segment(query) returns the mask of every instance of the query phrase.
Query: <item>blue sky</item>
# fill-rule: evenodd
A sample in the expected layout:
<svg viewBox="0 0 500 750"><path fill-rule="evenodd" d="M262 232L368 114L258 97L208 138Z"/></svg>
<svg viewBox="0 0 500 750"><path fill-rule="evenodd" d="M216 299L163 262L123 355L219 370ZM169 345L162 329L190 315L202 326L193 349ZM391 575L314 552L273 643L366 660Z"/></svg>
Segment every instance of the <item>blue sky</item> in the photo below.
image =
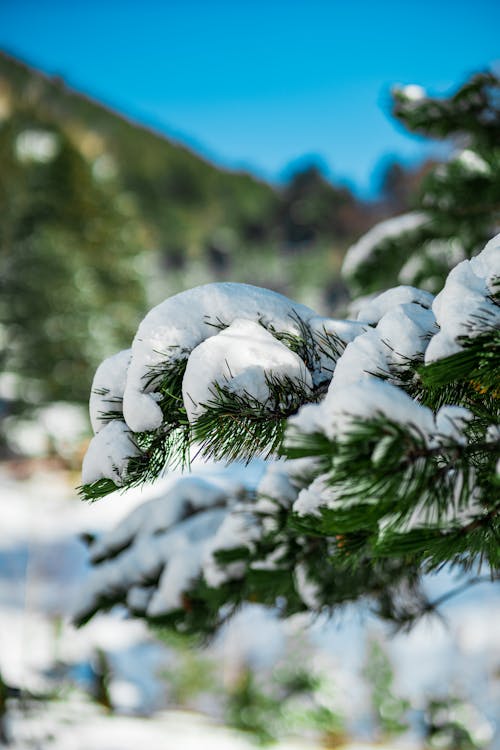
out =
<svg viewBox="0 0 500 750"><path fill-rule="evenodd" d="M180 140L222 165L248 169L269 180L280 180L291 162L315 156L333 178L351 180L364 195L373 190L380 161L391 153L407 160L421 159L430 147L418 139L408 137L387 116L390 86L394 83L419 83L437 95L449 91L472 71L500 63L500 3L496 0L421 2L352 0L349 4L332 0L251 0L192 0L156 2L53 0L0 0L0 47L51 74L61 74L69 84Z"/></svg>

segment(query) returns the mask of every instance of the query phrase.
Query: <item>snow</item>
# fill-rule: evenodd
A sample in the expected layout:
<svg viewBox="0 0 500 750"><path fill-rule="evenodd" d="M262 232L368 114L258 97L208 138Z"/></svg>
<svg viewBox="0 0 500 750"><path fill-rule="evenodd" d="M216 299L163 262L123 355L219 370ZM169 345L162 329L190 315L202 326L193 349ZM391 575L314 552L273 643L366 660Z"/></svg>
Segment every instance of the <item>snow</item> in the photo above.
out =
<svg viewBox="0 0 500 750"><path fill-rule="evenodd" d="M180 478L169 488L158 496L138 506L109 532L97 538L89 547L90 560L95 563L114 555L140 537L153 537L167 530L193 512L223 504L227 501L228 494L237 498L242 491L242 485L228 478L211 477L210 481L200 476L193 475Z"/></svg>
<svg viewBox="0 0 500 750"><path fill-rule="evenodd" d="M327 475L321 475L316 477L310 485L300 490L297 498L293 506L293 511L302 516L309 515L319 515L319 507L325 507L334 508L336 497L335 491L332 487L328 485L328 479Z"/></svg>
<svg viewBox="0 0 500 750"><path fill-rule="evenodd" d="M481 156L471 149L465 149L460 152L452 156L452 160L458 163L464 169L471 174L483 176L490 176L492 171L490 166Z"/></svg>
<svg viewBox="0 0 500 750"><path fill-rule="evenodd" d="M28 595L22 596L16 609L6 606L4 597L0 602L0 661L4 678L24 691L49 689L61 699L8 706L8 722L14 750L27 750L36 746L49 750L130 750L141 742L154 750L213 748L220 750L250 750L251 741L194 712L164 711L166 683L149 681L167 666L167 655L140 621L102 614L77 631L65 622L59 626L38 609L42 604L38 590L50 591L58 612L67 612L71 592L77 591L86 570L71 570L72 558L61 554L59 543L62 538L85 553L75 536L86 529L113 526L143 500L171 491L171 479L139 492L116 493L105 501L91 506L79 502L59 474L39 474L23 482L10 479L3 468L0 475L3 505L1 554L13 553L24 543L30 543L30 565L21 571L22 580L13 576L7 557L2 558L2 580L16 592L26 584ZM486 583L447 603L443 610L448 622L446 630L439 619L421 621L409 635L395 635L369 617L362 618L359 610L334 623L319 616L313 624L301 615L283 623L262 606L245 606L218 639L215 652L217 668L227 680L231 673L239 675L241 664L251 664L260 670L271 669L276 658L286 664L285 639L293 633L314 644L314 652L307 656L307 664L329 675L346 700L344 714L361 722L370 710L360 679L368 639L376 634L388 650L394 664L397 693L421 704L426 696L444 693L450 685L473 700L494 719L498 719L498 683L492 679L492 667L500 656L498 587ZM55 662L85 666L98 648L103 649L112 665L110 692L120 712L156 712L150 717L109 715L67 682L50 682L48 675ZM446 571L430 581L437 595L458 584ZM52 550L53 564L50 568L37 554L39 541ZM298 740L279 743L277 748L303 750L313 746ZM220 482L220 469L211 469L202 479ZM370 746L352 742L344 750L366 749ZM6 589L3 585L0 592L5 597Z"/></svg>
<svg viewBox="0 0 500 750"><path fill-rule="evenodd" d="M403 95L407 100L412 101L420 101L425 98L427 94L425 90L422 86L415 84L408 84L400 88L397 88L394 90Z"/></svg>
<svg viewBox="0 0 500 750"><path fill-rule="evenodd" d="M183 397L189 420L194 422L203 412L207 404L215 398L214 384L225 386L233 393L255 399L264 406L271 396L268 383L269 378L288 379L307 389L312 387L312 378L303 361L293 352L266 330L258 323L237 317L230 326L217 335L207 339L196 347L189 356L182 386Z"/></svg>
<svg viewBox="0 0 500 750"><path fill-rule="evenodd" d="M106 425L109 419L103 418L103 414L114 412L122 415L122 401L125 388L127 371L131 356L131 349L120 352L104 360L97 369L92 384L89 405L90 420L94 433L98 433L101 428Z"/></svg>
<svg viewBox="0 0 500 750"><path fill-rule="evenodd" d="M342 353L343 347L352 341L369 327L364 323L352 320L343 320L321 317L314 317L309 323L310 328L316 348L316 352L319 356L319 372L312 373L315 385L326 380L330 379L339 357Z"/></svg>
<svg viewBox="0 0 500 750"><path fill-rule="evenodd" d="M342 267L342 274L344 278L348 278L355 274L359 268L370 259L376 247L385 240L392 239L396 240L407 232L411 232L421 227L428 221L428 217L425 213L419 212L410 212L381 222L377 224L365 234L353 245L348 250L345 256Z"/></svg>
<svg viewBox="0 0 500 750"><path fill-rule="evenodd" d="M271 510L275 509L277 504L285 508L289 507L296 497L297 491L291 481L290 475L290 471L293 465L292 461L279 460L269 464L266 471L257 488L258 498L257 508L263 512L267 509Z"/></svg>
<svg viewBox="0 0 500 750"><path fill-rule="evenodd" d="M192 711L164 711L151 718L127 716L111 716L102 709L83 699L73 697L63 702L52 704L49 710L45 704L33 709L28 715L23 714L12 719L15 742L9 746L16 750L31 750L35 747L57 750L134 750L142 746L152 750L199 750L201 746L206 750L255 750L255 743L244 734L229 729L206 717ZM319 746L315 743L301 740L284 740L275 744L276 750L317 750ZM344 750L370 750L368 746L346 746ZM387 747L379 750L391 750Z"/></svg>
<svg viewBox="0 0 500 750"><path fill-rule="evenodd" d="M358 320L371 325L377 324L386 313L398 305L409 303L417 304L424 308L431 308L434 299L433 295L426 291L409 286L400 285L369 299L358 311Z"/></svg>
<svg viewBox="0 0 500 750"><path fill-rule="evenodd" d="M431 410L418 404L404 391L386 381L375 378L369 378L344 387L331 389L320 406L325 434L332 439L341 439L350 433L354 421L381 417L406 427L412 424L420 433L431 435L435 430L433 414ZM289 421L296 426L300 426L300 413Z"/></svg>
<svg viewBox="0 0 500 750"><path fill-rule="evenodd" d="M226 283L214 283L192 289L173 296L151 310L140 325L132 346L132 358L128 371L123 403L124 419L134 432L151 430L160 426L163 418L161 410L155 399L153 383L147 389L144 382L150 375L151 369L168 361L174 361L183 358L205 340L219 334L219 325L228 326L237 319L247 319L280 332L300 333L297 316L306 322L315 315L312 310L272 291L244 284Z"/></svg>
<svg viewBox="0 0 500 750"><path fill-rule="evenodd" d="M124 601L130 588L149 582L158 584L150 589L151 596L144 611L152 617L167 613L182 606L182 596L200 573L205 547L215 534L226 513L224 509L216 509L192 516L164 532L149 536L139 535L119 556L107 560L94 569L87 579L75 604L74 617L77 622L92 614L101 605L109 601L114 602Z"/></svg>
<svg viewBox="0 0 500 750"><path fill-rule="evenodd" d="M423 355L429 340L436 327L434 316L431 311L414 302L389 307L389 297L379 306L387 311L380 319L376 327L367 330L348 345L337 363L329 390L336 389L375 376L388 377L395 372L395 368L400 371L412 361L423 359ZM377 308L377 300L373 300L373 306ZM397 300L400 295L396 295L392 298ZM388 295L384 293L381 297Z"/></svg>
<svg viewBox="0 0 500 750"><path fill-rule="evenodd" d="M401 269L398 275L398 281L402 284L414 284L419 275L423 272L430 261L438 261L441 265L444 261L449 269L450 269L466 258L466 253L464 248L458 238L453 238L449 239L436 239L427 241L418 251L411 255ZM424 282L428 284L432 279L426 278Z"/></svg>
<svg viewBox="0 0 500 750"><path fill-rule="evenodd" d="M474 337L486 330L500 327L500 306L489 299L495 278L500 277L500 234L489 241L481 253L470 260L463 261L450 271L443 289L436 297L431 308L441 329L433 336L425 353L425 359L427 363L446 357L461 351L463 347L458 339L462 336Z"/></svg>
<svg viewBox="0 0 500 750"><path fill-rule="evenodd" d="M207 546L204 552L203 565L203 573L206 583L213 588L217 588L227 581L242 578L246 570L246 562L237 561L221 566L216 559L217 551L244 548L252 548L254 543L260 536L260 531L254 515L249 512L249 507L241 504L235 506L223 520L212 540L208 542Z"/></svg>
<svg viewBox="0 0 500 750"><path fill-rule="evenodd" d="M440 442L446 444L448 439L453 443L463 445L467 445L467 439L463 431L467 424L473 420L474 416L467 408L451 405L445 405L440 409L436 415L437 438Z"/></svg>
<svg viewBox="0 0 500 750"><path fill-rule="evenodd" d="M411 361L422 357L432 334L437 328L432 311L413 303L401 304L388 311L380 320L376 329L378 335L390 350L392 359L395 363L406 364Z"/></svg>
<svg viewBox="0 0 500 750"><path fill-rule="evenodd" d="M82 480L83 484L91 483L102 478L111 478L117 486L121 485L126 477L128 463L131 457L140 455L140 451L133 441L130 431L124 421L113 419L94 436L90 443L84 458L82 468Z"/></svg>
<svg viewBox="0 0 500 750"><path fill-rule="evenodd" d="M300 597L306 606L312 611L320 609L321 601L318 596L319 592L319 587L310 577L307 567L303 564L299 564L295 567L294 574L295 586Z"/></svg>
<svg viewBox="0 0 500 750"><path fill-rule="evenodd" d="M152 617L160 616L182 606L184 595L197 577L203 574L209 585L219 585L222 581L240 577L244 573L239 562L220 568L213 553L218 550L250 545L259 533L255 519L241 499L246 496L245 486L236 472L218 476L213 470L204 477L193 475L179 478L164 491L134 509L119 522L116 527L96 538L89 546L89 556L96 566L87 580L74 607L75 620L83 619L109 600L126 602L131 611L145 613ZM252 472L247 472L247 482L252 482Z"/></svg>

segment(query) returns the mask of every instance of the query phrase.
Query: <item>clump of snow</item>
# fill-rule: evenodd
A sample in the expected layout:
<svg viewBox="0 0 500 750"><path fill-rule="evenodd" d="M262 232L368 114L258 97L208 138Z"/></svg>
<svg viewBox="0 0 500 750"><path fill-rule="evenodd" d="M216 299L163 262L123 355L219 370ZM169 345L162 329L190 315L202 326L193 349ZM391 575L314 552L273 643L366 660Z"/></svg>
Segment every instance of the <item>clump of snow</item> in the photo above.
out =
<svg viewBox="0 0 500 750"><path fill-rule="evenodd" d="M249 320L237 318L229 327L198 345L191 353L188 360L182 386L183 397L189 420L194 421L204 410L207 404L214 399L214 384L224 386L236 394L249 396L264 404L270 399L269 378L288 379L307 389L312 387L311 375L301 358L289 349L259 324Z"/></svg>
<svg viewBox="0 0 500 750"><path fill-rule="evenodd" d="M364 305L359 308L358 315L358 320L371 325L377 324L384 315L393 308L399 305L407 303L413 303L427 309L431 307L434 299L433 295L426 291L414 287L401 285L390 289L372 298L368 299Z"/></svg>
<svg viewBox="0 0 500 750"><path fill-rule="evenodd" d="M126 477L128 463L131 458L141 453L133 441L130 430L122 420L114 419L101 429L93 438L90 443L83 461L82 472L82 480L84 484L91 483L103 478L111 478L119 487Z"/></svg>
<svg viewBox="0 0 500 750"><path fill-rule="evenodd" d="M101 605L124 601L130 592L130 605L138 606L137 586L142 588L141 601L144 607L143 612L151 616L158 616L182 607L182 596L200 573L206 545L213 537L226 514L226 509L213 509L190 517L162 533L145 536L140 535L120 554L98 565L86 579L73 615L74 619L78 622L93 614Z"/></svg>
<svg viewBox="0 0 500 750"><path fill-rule="evenodd" d="M325 506L331 506L335 498L335 491L328 484L328 478L324 475L320 475L314 479L312 483L300 491L296 500L293 506L293 511L301 515L317 515L320 507Z"/></svg>
<svg viewBox="0 0 500 750"><path fill-rule="evenodd" d="M389 348L394 362L404 364L416 359L422 357L431 336L436 330L437 326L432 311L414 303L408 303L396 306L385 314L378 323L376 330L381 340Z"/></svg>
<svg viewBox="0 0 500 750"><path fill-rule="evenodd" d="M428 221L428 217L425 213L419 212L411 212L378 223L364 235L353 245L347 251L342 267L342 274L344 278L348 278L354 275L360 267L370 259L376 247L385 240L396 239L408 232L411 232L421 227Z"/></svg>
<svg viewBox="0 0 500 750"><path fill-rule="evenodd" d="M278 331L300 334L298 317L306 323L316 315L310 309L274 292L245 284L223 283L214 283L188 290L172 297L151 310L140 325L132 346L132 357L128 371L123 403L124 419L134 432L151 430L161 426L163 415L155 397L153 382L146 387L152 369L168 360L173 362L184 357L205 340L220 333L220 325L229 326L237 319L245 319L260 323L265 327Z"/></svg>
<svg viewBox="0 0 500 750"><path fill-rule="evenodd" d="M375 378L369 378L362 382L358 382L342 388L335 388L330 390L325 400L321 405L323 413L324 433L332 439L343 439L352 429L354 421L371 419L381 417L406 427L412 425L422 434L432 435L435 429L433 413L430 409L415 402L406 392L386 381Z"/></svg>
<svg viewBox="0 0 500 750"><path fill-rule="evenodd" d="M489 176L491 173L491 167L479 154L471 149L465 149L454 156L452 160L456 162L466 171L472 174L484 176Z"/></svg>
<svg viewBox="0 0 500 750"><path fill-rule="evenodd" d="M212 540L208 543L204 552L203 563L203 572L205 580L210 587L216 588L228 581L242 578L246 569L246 563L242 561L235 561L223 566L216 560L217 551L244 548L252 549L254 542L260 538L260 530L255 517L244 504L237 504L223 520Z"/></svg>
<svg viewBox="0 0 500 750"><path fill-rule="evenodd" d="M127 349L107 358L98 367L94 376L89 403L90 420L95 434L102 428L110 420L102 415L113 413L122 414L122 401L125 388L127 371L131 355L131 350Z"/></svg>
<svg viewBox="0 0 500 750"><path fill-rule="evenodd" d="M330 386L330 390L378 375L382 377L390 377L395 369L400 370L416 359L421 359L431 336L436 330L434 315L431 311L414 302L389 307L391 298L397 301L403 294L396 294L391 297L384 293L385 300L378 306L377 300L373 300L374 309L382 310L387 309L375 328L370 328L347 346L344 353L338 361ZM400 291L404 288L398 287L395 291Z"/></svg>
<svg viewBox="0 0 500 750"><path fill-rule="evenodd" d="M404 96L408 100L414 102L420 101L426 98L427 95L425 90L422 86L415 84L408 84L404 86L395 89L396 92Z"/></svg>
<svg viewBox="0 0 500 750"><path fill-rule="evenodd" d="M264 513L266 509L274 509L277 503L281 506L287 508L296 499L297 491L290 478L290 469L293 462L282 460L271 463L268 467L257 488L258 498L257 508Z"/></svg>
<svg viewBox="0 0 500 750"><path fill-rule="evenodd" d="M440 331L433 336L425 353L425 362L431 362L455 354L463 348L459 340L460 336L474 337L485 331L500 326L500 306L494 303L490 298L493 284L500 275L500 234L489 241L481 253L470 260L465 260L454 268L447 277L444 288L436 297L432 306Z"/></svg>
<svg viewBox="0 0 500 750"><path fill-rule="evenodd" d="M402 284L410 285L415 284L416 280L425 270L429 262L437 261L446 265L450 269L457 264L466 258L465 248L457 238L452 238L448 240L441 239L429 240L418 251L411 255L401 269L398 275L398 281ZM433 283L433 278L426 277L422 283L428 284Z"/></svg>
<svg viewBox="0 0 500 750"><path fill-rule="evenodd" d="M193 512L212 507L226 504L228 495L238 497L243 491L242 486L233 481L214 478L209 480L196 476L189 476L181 478L164 493L138 506L111 531L97 538L89 548L91 562L96 563L121 551L140 537L151 537L164 532Z"/></svg>
<svg viewBox="0 0 500 750"><path fill-rule="evenodd" d="M245 487L235 478L230 476L181 477L167 491L135 508L112 529L94 540L89 547L90 558L95 567L86 582L74 607L74 619L80 622L101 607L114 602L124 602L131 612L157 617L183 606L183 597L197 577L204 575L209 585L218 585L227 579L242 577L244 570L239 562L222 567L217 563L214 553L218 550L250 545L259 533L255 518L241 501L246 495ZM102 434L109 428L105 427L98 435Z"/></svg>
<svg viewBox="0 0 500 750"><path fill-rule="evenodd" d="M321 317L314 317L309 324L320 364L319 373L313 373L313 379L315 384L321 380L330 379L339 357L342 353L343 348L368 328L365 323L353 320L343 320Z"/></svg>
<svg viewBox="0 0 500 750"><path fill-rule="evenodd" d="M441 443L445 443L449 441L456 444L467 445L467 439L463 432L468 423L472 421L474 415L469 410L463 407L452 405L444 405L436 415L437 440Z"/></svg>
<svg viewBox="0 0 500 750"><path fill-rule="evenodd" d="M309 572L306 566L300 563L295 567L294 574L295 586L298 594L306 606L313 611L318 610L321 605L321 600L319 594L319 585L311 579Z"/></svg>

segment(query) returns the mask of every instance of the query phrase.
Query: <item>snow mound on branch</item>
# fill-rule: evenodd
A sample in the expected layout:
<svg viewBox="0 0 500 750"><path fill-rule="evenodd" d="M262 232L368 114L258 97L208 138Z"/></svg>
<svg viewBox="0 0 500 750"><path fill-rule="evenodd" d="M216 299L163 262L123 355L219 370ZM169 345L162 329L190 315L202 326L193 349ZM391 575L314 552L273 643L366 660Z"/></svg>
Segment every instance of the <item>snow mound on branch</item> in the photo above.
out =
<svg viewBox="0 0 500 750"><path fill-rule="evenodd" d="M132 346L132 353L123 400L123 410L125 421L134 432L148 431L160 427L163 417L155 396L153 383L146 388L146 382L154 368L168 360L172 362L184 357L205 340L218 334L221 326L229 326L237 319L242 318L261 323L265 327L278 331L300 334L298 318L307 323L315 314L310 308L293 302L282 295L265 289L244 284L226 283L214 283L192 289L173 296L151 310L140 325Z"/></svg>
<svg viewBox="0 0 500 750"><path fill-rule="evenodd" d="M357 272L358 268L368 261L371 257L375 248L384 241L390 239L398 239L405 233L410 232L419 228L428 221L428 217L425 213L419 212L410 212L378 223L349 248L344 259L341 272L344 278L349 278Z"/></svg>
<svg viewBox="0 0 500 750"><path fill-rule="evenodd" d="M313 373L313 380L315 385L319 382L330 379L344 347L362 333L368 329L368 325L363 322L351 320L344 320L322 317L315 317L309 321L309 325L316 349L316 353L319 358L319 373ZM328 345L333 342L333 347Z"/></svg>
<svg viewBox="0 0 500 750"><path fill-rule="evenodd" d="M312 611L320 609L322 604L320 593L321 593L319 585L313 580L307 568L304 564L299 563L294 570L294 578L296 590L304 604Z"/></svg>
<svg viewBox="0 0 500 750"><path fill-rule="evenodd" d="M345 441L356 428L357 423L377 419L387 420L413 432L423 439L428 447L464 445L468 442L463 430L473 416L470 411L462 407L445 405L434 415L431 409L416 402L403 390L386 381L372 377L344 387L332 389L323 403L317 407L308 407L289 419L287 437L289 444L293 444L294 438L302 433L323 432L330 440ZM337 488L331 487L329 474L317 476L311 484L300 491L292 509L300 515L315 515L322 506L331 509L348 507L349 502L342 498Z"/></svg>
<svg viewBox="0 0 500 750"><path fill-rule="evenodd" d="M371 299L359 314L379 324L374 328L370 327L351 341L338 359L325 400L317 405L311 404L303 406L297 415L289 419L292 436L295 431L307 433L323 432L330 437L334 436L337 430L341 430L337 412L344 413L353 407L355 417L365 417L365 412L357 413L361 403L365 403L363 392L364 383L376 389L381 382L380 378L398 380L400 374L414 361L422 359L429 340L436 329L434 314L429 308L433 298L429 293L409 287L397 287ZM405 392L392 387L396 405L399 391L406 405L415 403ZM360 402L353 398L352 393L359 394ZM372 393L374 404L378 404L376 394ZM349 391L350 386L361 386L353 391ZM381 389L380 394L382 399L387 390Z"/></svg>
<svg viewBox="0 0 500 750"><path fill-rule="evenodd" d="M398 304L381 317L376 328L371 328L359 336L347 346L337 363L329 391L377 375L381 377L390 377L394 372L402 369L414 360L423 359L423 355L429 340L436 328L433 312L424 308L419 303ZM377 298L372 302L376 306ZM380 297L386 297L386 292ZM388 304L387 298L384 307Z"/></svg>
<svg viewBox="0 0 500 750"><path fill-rule="evenodd" d="M82 480L84 484L91 483L104 478L112 479L120 487L126 476L128 463L131 458L140 454L139 450L133 441L130 431L123 421L114 419L101 429L94 437L90 443L83 461L82 472Z"/></svg>
<svg viewBox="0 0 500 750"><path fill-rule="evenodd" d="M366 420L380 417L404 426L413 425L420 433L431 435L435 432L434 416L430 409L415 402L406 392L386 381L375 378L371 378L362 382L358 382L342 388L337 388L328 393L324 403L323 414L323 424L326 435L332 439L341 439L347 436L353 428L353 422L360 420Z"/></svg>
<svg viewBox="0 0 500 750"><path fill-rule="evenodd" d="M229 580L237 580L244 575L246 567L244 563L236 561L223 566L217 561L216 551L246 547L250 549L261 533L257 521L245 501L248 497L248 487L229 475L206 478L191 476L181 478L164 494L137 507L114 528L92 541L89 547L90 560L94 566L81 591L73 612L73 619L78 623L84 622L98 610L119 603L124 604L132 613L153 618L165 615L185 605L185 598L196 579L203 577L209 586L218 586Z"/></svg>
<svg viewBox="0 0 500 750"><path fill-rule="evenodd" d="M189 420L195 421L215 397L214 384L227 387L232 393L253 398L265 405L270 397L269 378L288 379L306 388L312 388L312 377L301 358L279 341L259 324L249 320L237 318L230 326L218 334L207 339L193 350L188 360L182 386L183 397Z"/></svg>
<svg viewBox="0 0 500 750"><path fill-rule="evenodd" d="M403 96L408 100L413 101L417 101L421 102L427 95L425 89L421 86L417 84L408 84L401 87L395 86L393 90L395 94L399 94Z"/></svg>
<svg viewBox="0 0 500 750"><path fill-rule="evenodd" d="M90 419L94 433L98 433L109 420L102 415L114 412L122 415L122 401L125 388L127 372L131 356L131 350L127 349L105 359L98 367L93 379L89 404Z"/></svg>
<svg viewBox="0 0 500 750"><path fill-rule="evenodd" d="M474 337L488 330L498 328L500 324L500 306L494 303L491 298L495 285L497 290L500 277L500 234L489 241L481 253L472 259L461 262L449 273L443 289L436 297L432 306L440 330L431 340L424 355L427 363L455 354L463 349L459 340L460 336Z"/></svg>
<svg viewBox="0 0 500 750"><path fill-rule="evenodd" d="M213 478L209 481L198 476L188 476L180 479L163 495L142 504L125 517L113 530L95 540L89 550L91 563L97 563L120 552L140 537L151 537L162 533L191 514L203 509L226 504L228 495L238 497L243 491L243 486L231 480L221 477L217 479Z"/></svg>
<svg viewBox="0 0 500 750"><path fill-rule="evenodd" d="M213 537L226 514L226 509L213 509L190 517L162 533L154 535L138 535L122 553L111 559L105 561L92 570L80 593L80 599L72 617L77 623L84 621L100 608L116 603L126 603L133 611L155 617L182 607L182 596L200 573L206 546Z"/></svg>
<svg viewBox="0 0 500 750"><path fill-rule="evenodd" d="M390 289L368 300L359 308L358 315L358 320L371 325L377 324L386 313L398 305L409 303L417 304L426 309L431 308L434 299L433 295L426 291L410 286L401 285Z"/></svg>
<svg viewBox="0 0 500 750"><path fill-rule="evenodd" d="M252 549L254 542L260 538L260 529L255 517L244 504L238 504L228 513L218 528L216 533L205 549L203 564L203 573L205 580L210 587L217 588L228 581L241 579L245 575L247 562L239 560L221 566L217 559L217 552L224 550L233 550L241 548Z"/></svg>

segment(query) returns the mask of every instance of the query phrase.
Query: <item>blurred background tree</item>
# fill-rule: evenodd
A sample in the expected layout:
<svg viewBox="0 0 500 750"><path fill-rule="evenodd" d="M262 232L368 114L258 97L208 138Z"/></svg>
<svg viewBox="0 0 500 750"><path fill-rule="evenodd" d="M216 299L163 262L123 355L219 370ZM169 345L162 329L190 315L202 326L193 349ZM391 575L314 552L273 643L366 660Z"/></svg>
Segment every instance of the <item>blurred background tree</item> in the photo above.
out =
<svg viewBox="0 0 500 750"><path fill-rule="evenodd" d="M0 128L0 157L2 161L0 184L0 207L2 222L0 230L2 350L4 369L18 376L15 398L28 404L58 400L83 401L87 398L89 378L100 358L111 349L126 347L146 304L143 271L139 254L141 246L141 228L133 204L114 182L99 180L92 168L59 127L42 119L31 109L13 114Z"/></svg>
<svg viewBox="0 0 500 750"><path fill-rule="evenodd" d="M403 214L398 221L379 224L349 250L343 270L344 276L354 296L380 291L398 283L414 285L435 293L441 288L450 269L459 262L479 252L489 238L497 232L500 221L500 78L492 72L482 72L472 76L448 98L431 98L418 86L413 85L393 90L393 115L409 131L427 138L446 139L455 148L447 162L423 165L417 191L408 192L401 168L396 164L389 165L383 179L381 188L399 214L407 203L415 210L412 214Z"/></svg>

